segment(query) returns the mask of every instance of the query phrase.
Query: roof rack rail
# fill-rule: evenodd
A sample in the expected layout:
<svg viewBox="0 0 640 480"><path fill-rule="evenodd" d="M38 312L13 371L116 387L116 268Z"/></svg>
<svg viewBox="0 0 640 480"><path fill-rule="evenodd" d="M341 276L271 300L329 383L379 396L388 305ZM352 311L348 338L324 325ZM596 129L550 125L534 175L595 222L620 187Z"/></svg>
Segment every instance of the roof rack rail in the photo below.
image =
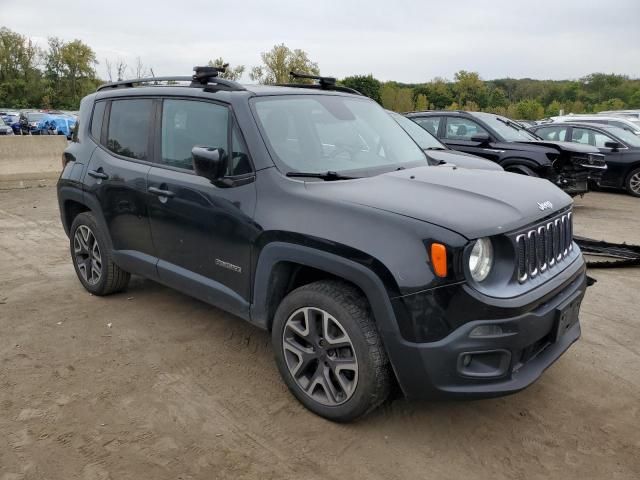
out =
<svg viewBox="0 0 640 480"><path fill-rule="evenodd" d="M306 79L317 80L319 83L311 84L289 83L282 83L276 84L276 86L293 87L298 88L317 89L337 91L363 96L362 93L354 89L336 84L337 80L333 77L326 77L307 74L291 71L290 76L295 79Z"/></svg>
<svg viewBox="0 0 640 480"><path fill-rule="evenodd" d="M208 91L217 91L221 90L230 91L245 91L245 87L234 81L223 79L218 77L219 73L225 72L227 64L221 67L203 66L198 66L194 67L194 75L190 76L178 76L156 77L140 78L107 83L98 87L96 91L106 90L112 88L132 88L136 85L143 84L156 84L160 82L180 81L184 82L191 81L190 87L204 88Z"/></svg>

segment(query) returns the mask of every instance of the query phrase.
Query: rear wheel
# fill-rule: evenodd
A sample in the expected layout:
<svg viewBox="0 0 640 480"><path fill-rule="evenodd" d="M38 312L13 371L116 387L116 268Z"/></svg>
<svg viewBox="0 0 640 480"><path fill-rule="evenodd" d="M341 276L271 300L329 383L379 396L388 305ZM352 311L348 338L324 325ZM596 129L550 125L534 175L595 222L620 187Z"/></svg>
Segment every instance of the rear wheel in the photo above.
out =
<svg viewBox="0 0 640 480"><path fill-rule="evenodd" d="M631 171L626 180L625 185L627 192L633 196L640 197L640 168L638 168L632 171Z"/></svg>
<svg viewBox="0 0 640 480"><path fill-rule="evenodd" d="M108 249L106 240L95 219L91 213L85 212L75 216L70 232L70 250L77 276L86 290L95 295L107 295L125 289L131 276L115 264Z"/></svg>
<svg viewBox="0 0 640 480"><path fill-rule="evenodd" d="M285 382L295 397L309 410L330 420L342 422L351 421L373 410L387 398L391 383L391 374L387 358L366 301L355 287L339 281L319 281L299 288L287 295L278 308L274 319L272 338L277 365Z"/></svg>

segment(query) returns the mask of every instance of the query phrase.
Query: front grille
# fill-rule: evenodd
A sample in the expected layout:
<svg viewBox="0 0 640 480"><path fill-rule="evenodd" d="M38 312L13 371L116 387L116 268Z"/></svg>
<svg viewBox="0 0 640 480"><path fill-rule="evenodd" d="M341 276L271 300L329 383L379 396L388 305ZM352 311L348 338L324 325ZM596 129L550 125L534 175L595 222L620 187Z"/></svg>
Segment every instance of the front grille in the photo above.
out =
<svg viewBox="0 0 640 480"><path fill-rule="evenodd" d="M535 225L524 232L519 233L515 238L517 255L517 271L518 281L522 283L555 266L565 258L573 250L573 221L572 212L567 212Z"/></svg>

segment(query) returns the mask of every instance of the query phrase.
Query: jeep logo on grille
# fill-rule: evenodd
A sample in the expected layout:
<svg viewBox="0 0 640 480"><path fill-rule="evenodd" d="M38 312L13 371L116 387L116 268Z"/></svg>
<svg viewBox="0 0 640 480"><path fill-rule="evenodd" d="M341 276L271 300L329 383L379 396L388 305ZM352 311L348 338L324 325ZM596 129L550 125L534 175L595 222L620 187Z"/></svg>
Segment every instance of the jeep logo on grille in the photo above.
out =
<svg viewBox="0 0 640 480"><path fill-rule="evenodd" d="M546 202L537 202L539 209L542 211L553 208L553 204L549 201L544 201Z"/></svg>

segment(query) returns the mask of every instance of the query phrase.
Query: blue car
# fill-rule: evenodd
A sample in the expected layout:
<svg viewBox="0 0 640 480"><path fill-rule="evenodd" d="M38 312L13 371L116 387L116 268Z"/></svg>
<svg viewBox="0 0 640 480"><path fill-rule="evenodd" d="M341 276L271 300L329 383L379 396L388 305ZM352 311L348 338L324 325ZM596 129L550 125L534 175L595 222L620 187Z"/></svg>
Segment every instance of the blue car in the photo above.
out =
<svg viewBox="0 0 640 480"><path fill-rule="evenodd" d="M15 135L21 134L19 119L19 114L15 112L1 112L0 116L6 125L11 127L12 130Z"/></svg>
<svg viewBox="0 0 640 480"><path fill-rule="evenodd" d="M47 114L42 117L38 123L38 130L40 130L41 134L60 135L64 135L71 140L71 136L76 123L76 119L70 116L61 114Z"/></svg>

